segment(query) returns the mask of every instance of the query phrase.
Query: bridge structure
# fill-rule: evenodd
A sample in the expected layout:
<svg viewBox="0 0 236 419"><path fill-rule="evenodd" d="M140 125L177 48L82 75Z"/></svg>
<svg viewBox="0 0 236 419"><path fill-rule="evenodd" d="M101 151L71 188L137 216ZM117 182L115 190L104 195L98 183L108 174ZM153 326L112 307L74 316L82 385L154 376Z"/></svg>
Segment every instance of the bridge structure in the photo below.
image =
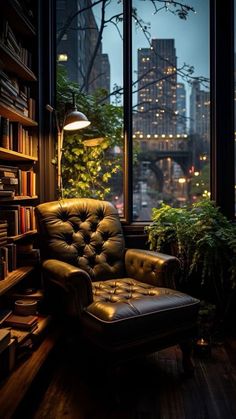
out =
<svg viewBox="0 0 236 419"><path fill-rule="evenodd" d="M136 140L140 147L140 151L136 154L140 165L148 164L148 169L154 173L157 180L158 188L161 191L163 187L164 175L161 168L157 163L162 160L169 159L178 164L182 170L183 176L187 179L190 175L190 171L196 159L195 150L192 139L188 135L184 134L185 135L168 136L164 135L148 136L136 136Z"/></svg>

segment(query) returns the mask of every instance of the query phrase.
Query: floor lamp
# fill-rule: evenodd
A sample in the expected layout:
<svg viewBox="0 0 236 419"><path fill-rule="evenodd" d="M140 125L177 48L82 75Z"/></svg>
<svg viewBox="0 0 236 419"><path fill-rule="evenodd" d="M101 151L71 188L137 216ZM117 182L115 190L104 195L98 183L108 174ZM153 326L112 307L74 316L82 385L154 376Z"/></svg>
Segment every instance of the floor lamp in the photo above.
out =
<svg viewBox="0 0 236 419"><path fill-rule="evenodd" d="M76 106L75 99L75 95L73 92L73 101L72 108L65 114L64 119L62 125L60 125L58 120L57 111L49 105L46 106L47 110L54 112L56 121L57 131L57 168L58 166L57 173L57 183L58 193L59 197L63 197L62 169L61 164L62 155L63 147L64 131L73 131L81 129L89 126L91 122L88 119L83 113L78 111Z"/></svg>

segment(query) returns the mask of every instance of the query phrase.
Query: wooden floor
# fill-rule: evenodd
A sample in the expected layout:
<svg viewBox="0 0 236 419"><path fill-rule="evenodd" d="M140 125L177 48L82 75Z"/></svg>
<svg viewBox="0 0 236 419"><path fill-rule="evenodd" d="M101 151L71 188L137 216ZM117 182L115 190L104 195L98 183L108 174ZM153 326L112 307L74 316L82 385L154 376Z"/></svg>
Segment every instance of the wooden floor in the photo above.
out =
<svg viewBox="0 0 236 419"><path fill-rule="evenodd" d="M74 419L231 419L236 418L236 340L224 345L218 345L213 348L211 357L207 359L200 359L195 357L195 376L189 379L183 375L181 365L181 354L178 347L173 347L143 359L130 362L109 376L105 372L88 371L86 365L78 355L78 349L73 345L66 343L56 350L35 383L32 389L14 418L51 419L59 419L63 418Z"/></svg>

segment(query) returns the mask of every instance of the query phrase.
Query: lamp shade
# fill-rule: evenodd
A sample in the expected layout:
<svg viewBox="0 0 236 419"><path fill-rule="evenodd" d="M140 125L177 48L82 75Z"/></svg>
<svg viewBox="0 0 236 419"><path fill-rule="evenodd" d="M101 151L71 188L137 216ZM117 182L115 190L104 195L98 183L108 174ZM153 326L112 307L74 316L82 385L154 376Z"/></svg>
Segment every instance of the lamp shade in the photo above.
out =
<svg viewBox="0 0 236 419"><path fill-rule="evenodd" d="M64 123L64 130L76 130L87 127L91 123L84 114L75 109L71 111L66 115Z"/></svg>

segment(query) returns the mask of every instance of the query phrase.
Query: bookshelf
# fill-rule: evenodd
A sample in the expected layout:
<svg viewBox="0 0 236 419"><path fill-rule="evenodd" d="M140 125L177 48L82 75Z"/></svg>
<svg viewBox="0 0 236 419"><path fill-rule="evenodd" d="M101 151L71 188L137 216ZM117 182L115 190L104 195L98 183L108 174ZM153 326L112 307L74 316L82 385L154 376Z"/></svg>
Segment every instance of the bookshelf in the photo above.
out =
<svg viewBox="0 0 236 419"><path fill-rule="evenodd" d="M21 281L28 275L32 272L34 268L31 266L25 266L17 269L10 273L5 279L0 281L0 296L4 295L4 294Z"/></svg>
<svg viewBox="0 0 236 419"><path fill-rule="evenodd" d="M4 43L0 41L0 51L1 57L3 64L2 63L2 68L8 70L8 68L11 68L11 71L17 74L21 79L29 81L36 81L36 77L33 72L10 51L8 47L3 44Z"/></svg>
<svg viewBox="0 0 236 419"><path fill-rule="evenodd" d="M0 395L1 417L5 419L12 418L17 408L22 400L26 394L37 374L42 367L59 338L61 333L54 328L49 335L47 335L40 345L25 362L21 363L11 374L7 379L2 389L0 389Z"/></svg>
<svg viewBox="0 0 236 419"><path fill-rule="evenodd" d="M25 0L9 0L2 4L0 22L0 151L0 219L2 219L1 211L6 211L13 206L21 212L27 207L36 205L39 197L37 189L39 137L38 124L38 111L37 107L38 101L38 62L37 45L38 35L37 12L38 2ZM27 228L19 228L14 235L19 237L23 242L26 233L35 228L31 222ZM23 217L21 225L25 224ZM7 217L8 225L10 222Z"/></svg>
<svg viewBox="0 0 236 419"><path fill-rule="evenodd" d="M14 257L17 262L12 270L7 270L3 279L0 274L0 308L14 308L14 303L8 305L12 294L25 287L40 288L41 280L39 265L37 257L37 233L34 222L34 206L45 198L45 172L49 173L50 169L39 159L39 155L50 156L47 151L52 141L41 141L42 131L46 119L43 114L42 98L44 89L48 92L47 82L42 83L43 78L42 74L46 74L48 68L45 53L38 49L38 45L42 45L45 33L45 14L40 11L44 9L49 10L49 3L36 0L6 0L1 5L0 28L0 221L0 259L8 253L2 252L3 248L14 249ZM11 417L54 345L56 338L54 330L49 334L42 332L44 338L38 347L33 348L31 355L19 363L17 358L14 368L4 379L0 376L0 401L1 411L0 416ZM7 211L14 213L14 224L9 231L10 217L6 228L1 227ZM28 245L36 253L24 250ZM40 74L41 66L44 61L44 69ZM4 196L6 191L12 191L8 196ZM41 334L41 325L36 333ZM35 254L36 262L34 265L33 254ZM44 196L40 195L40 186ZM40 180L39 171L43 172ZM39 35L39 27L43 33Z"/></svg>

